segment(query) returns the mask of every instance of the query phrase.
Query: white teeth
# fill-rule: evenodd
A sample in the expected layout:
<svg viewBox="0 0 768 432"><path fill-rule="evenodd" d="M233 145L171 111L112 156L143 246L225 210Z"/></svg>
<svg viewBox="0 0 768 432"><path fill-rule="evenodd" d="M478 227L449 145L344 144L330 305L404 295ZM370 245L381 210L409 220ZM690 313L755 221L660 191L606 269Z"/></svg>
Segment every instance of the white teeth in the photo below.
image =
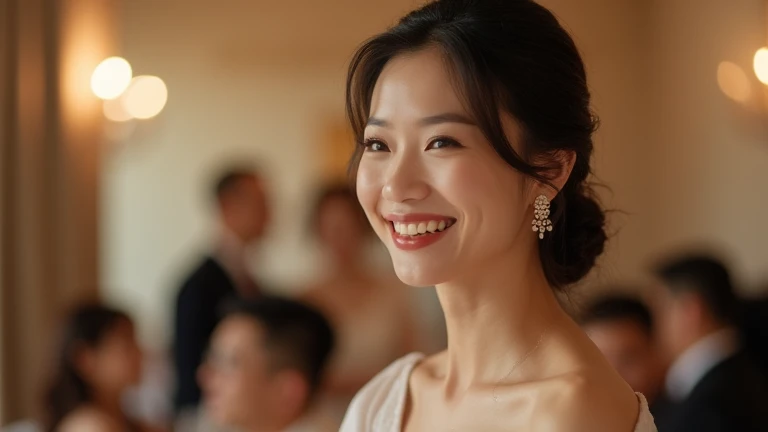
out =
<svg viewBox="0 0 768 432"><path fill-rule="evenodd" d="M449 227L450 223L443 221L438 221L432 220L423 222L407 224L398 222L393 222L394 231L401 235L407 235L412 236L429 233L434 233L442 231Z"/></svg>

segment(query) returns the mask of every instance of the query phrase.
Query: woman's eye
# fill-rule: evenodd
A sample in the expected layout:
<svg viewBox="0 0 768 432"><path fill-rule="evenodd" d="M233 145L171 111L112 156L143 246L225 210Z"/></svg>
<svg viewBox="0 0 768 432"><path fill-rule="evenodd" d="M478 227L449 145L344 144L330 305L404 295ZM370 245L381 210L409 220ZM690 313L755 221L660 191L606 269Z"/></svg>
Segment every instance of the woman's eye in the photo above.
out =
<svg viewBox="0 0 768 432"><path fill-rule="evenodd" d="M377 152L384 152L389 151L388 147L382 141L376 140L370 139L372 140L366 140L364 144L366 151Z"/></svg>
<svg viewBox="0 0 768 432"><path fill-rule="evenodd" d="M438 138L430 142L427 149L441 149L453 147L460 147L459 143L451 139L445 138Z"/></svg>

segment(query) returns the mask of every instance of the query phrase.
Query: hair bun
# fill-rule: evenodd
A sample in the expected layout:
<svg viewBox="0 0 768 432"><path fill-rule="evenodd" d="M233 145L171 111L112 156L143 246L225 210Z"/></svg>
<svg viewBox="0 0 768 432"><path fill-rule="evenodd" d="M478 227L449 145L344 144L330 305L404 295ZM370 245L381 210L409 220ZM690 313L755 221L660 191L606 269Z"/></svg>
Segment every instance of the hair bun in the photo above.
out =
<svg viewBox="0 0 768 432"><path fill-rule="evenodd" d="M577 282L587 275L594 266L597 259L604 250L607 237L605 230L605 213L588 186L583 185L574 191L563 191L564 195L555 205L564 205L561 215L555 223L554 230L540 244L540 255L545 273L551 285L558 289Z"/></svg>

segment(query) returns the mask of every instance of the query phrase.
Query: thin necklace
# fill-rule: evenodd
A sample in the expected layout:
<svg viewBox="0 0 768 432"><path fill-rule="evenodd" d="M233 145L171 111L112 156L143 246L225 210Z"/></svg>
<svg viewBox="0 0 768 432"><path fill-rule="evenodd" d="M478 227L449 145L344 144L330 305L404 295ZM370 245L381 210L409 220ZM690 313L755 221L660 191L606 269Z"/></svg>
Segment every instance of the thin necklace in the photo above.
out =
<svg viewBox="0 0 768 432"><path fill-rule="evenodd" d="M520 365L534 352L535 352L542 342L550 327L547 327L540 335L538 340L535 346L531 349L523 356L515 362L509 372L505 376L498 380L494 386L492 393L494 402L498 402L498 396L496 393L497 389L501 383L507 379L516 369ZM455 429L451 428L448 432L455 432Z"/></svg>
<svg viewBox="0 0 768 432"><path fill-rule="evenodd" d="M549 326L541 333L537 342L535 346L531 349L523 356L515 362L509 372L505 376L498 380L494 386L492 393L494 402L498 402L499 397L496 392L501 383L510 377L515 370L540 346L545 336L549 329Z"/></svg>

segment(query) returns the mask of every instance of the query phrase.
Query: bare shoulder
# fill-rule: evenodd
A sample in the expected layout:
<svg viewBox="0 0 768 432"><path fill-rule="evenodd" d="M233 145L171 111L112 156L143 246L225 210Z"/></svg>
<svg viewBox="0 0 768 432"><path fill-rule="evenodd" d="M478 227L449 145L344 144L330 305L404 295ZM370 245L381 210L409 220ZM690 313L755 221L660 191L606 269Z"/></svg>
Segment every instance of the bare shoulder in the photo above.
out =
<svg viewBox="0 0 768 432"><path fill-rule="evenodd" d="M557 432L602 432L633 432L637 421L640 407L638 398L625 382L611 371L606 371L595 368L565 374L548 380L541 393L542 401L536 404L548 414L535 416L541 423L535 430Z"/></svg>
<svg viewBox="0 0 768 432"><path fill-rule="evenodd" d="M121 432L121 426L113 419L99 410L91 407L84 407L78 409L71 413L63 420L59 429L62 432Z"/></svg>

